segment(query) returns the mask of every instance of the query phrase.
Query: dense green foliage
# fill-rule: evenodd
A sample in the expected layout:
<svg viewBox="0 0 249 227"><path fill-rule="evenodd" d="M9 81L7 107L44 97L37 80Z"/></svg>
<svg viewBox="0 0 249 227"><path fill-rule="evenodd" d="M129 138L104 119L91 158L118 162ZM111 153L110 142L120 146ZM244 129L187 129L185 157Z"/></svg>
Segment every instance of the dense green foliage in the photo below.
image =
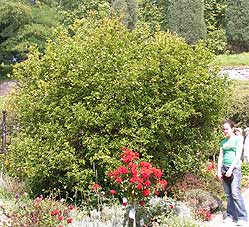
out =
<svg viewBox="0 0 249 227"><path fill-rule="evenodd" d="M232 50L236 52L240 52L247 51L249 50L249 25L248 27L249 21L249 1L247 0L228 0L228 6L226 12L226 34L228 42L228 44L232 46Z"/></svg>
<svg viewBox="0 0 249 227"><path fill-rule="evenodd" d="M225 81L217 75L217 71L208 66L213 59L211 54L204 48L200 46L191 47L178 38L163 32L156 32L154 36L144 27L128 31L116 21L105 19L98 22L89 19L75 22L74 37L62 31L48 45L44 57L36 50L32 50L26 61L18 65L15 72L19 87L11 105L16 114L19 131L13 136L8 157L9 163L7 167L11 173L28 180L35 192L46 190L56 187L70 192L86 188L94 179L93 164L96 168L98 173L98 180L103 184L105 171L114 165L119 155L118 149L122 147L128 147L141 153L142 157L149 155L153 157L153 162L162 168L168 179L172 179L185 171L198 169L197 163L206 157L215 132L213 128L217 126L222 116L227 89Z"/></svg>
<svg viewBox="0 0 249 227"><path fill-rule="evenodd" d="M225 27L225 12L227 5L227 0L204 0L204 15L205 23L207 27L207 36L205 40L206 46L212 51L216 54L221 54L225 53L228 48L227 46L227 42L224 29Z"/></svg>
<svg viewBox="0 0 249 227"><path fill-rule="evenodd" d="M240 127L244 128L249 126L249 108L248 104L249 98L249 83L247 80L243 81L236 81L235 79L233 89L233 97L234 97L233 101L230 106L228 113L228 118L233 119Z"/></svg>
<svg viewBox="0 0 249 227"><path fill-rule="evenodd" d="M225 22L225 12L227 5L227 0L204 0L204 5L205 3L204 10L204 15L205 21L207 28L208 32L217 30L218 29L224 28Z"/></svg>
<svg viewBox="0 0 249 227"><path fill-rule="evenodd" d="M151 31L154 31L160 28L164 31L165 19L163 16L163 7L156 3L156 2L149 0L142 0L144 1L140 1L138 7L138 21L147 23L150 27Z"/></svg>
<svg viewBox="0 0 249 227"><path fill-rule="evenodd" d="M204 20L204 1L202 0L187 0L189 1L183 0L176 1L172 0L169 0L168 11L167 16L168 26L171 31L176 32L176 34L180 36L185 38L187 42L191 44L195 44L198 40L203 39L206 37L207 29L206 31L206 26Z"/></svg>

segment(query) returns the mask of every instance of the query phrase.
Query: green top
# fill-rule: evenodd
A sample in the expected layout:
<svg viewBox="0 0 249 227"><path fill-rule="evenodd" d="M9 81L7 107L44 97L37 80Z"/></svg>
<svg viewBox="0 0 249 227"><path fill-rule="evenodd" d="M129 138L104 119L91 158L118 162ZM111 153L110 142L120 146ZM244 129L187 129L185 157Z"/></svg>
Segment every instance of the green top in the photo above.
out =
<svg viewBox="0 0 249 227"><path fill-rule="evenodd" d="M236 155L236 153L237 147L240 142L241 139L237 136L234 136L230 138L226 138L221 141L220 145L223 150L224 155L223 158L223 164L226 165L231 165Z"/></svg>

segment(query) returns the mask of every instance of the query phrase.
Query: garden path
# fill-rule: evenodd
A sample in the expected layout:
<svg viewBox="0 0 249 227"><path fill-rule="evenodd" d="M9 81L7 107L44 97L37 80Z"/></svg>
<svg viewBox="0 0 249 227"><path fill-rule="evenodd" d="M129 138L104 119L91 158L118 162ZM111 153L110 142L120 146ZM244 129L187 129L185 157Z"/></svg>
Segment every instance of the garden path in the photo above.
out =
<svg viewBox="0 0 249 227"><path fill-rule="evenodd" d="M226 224L222 222L223 218L223 214L221 213L220 213L216 215L212 220L205 224L204 223L202 227L236 227L236 223L234 222L228 224L227 222ZM249 215L249 188L247 189L242 193L247 210L247 211ZM248 223L248 227L249 227L249 221Z"/></svg>
<svg viewBox="0 0 249 227"><path fill-rule="evenodd" d="M10 91L12 89L16 82L11 80L9 81L4 81L0 82L0 96L6 96Z"/></svg>

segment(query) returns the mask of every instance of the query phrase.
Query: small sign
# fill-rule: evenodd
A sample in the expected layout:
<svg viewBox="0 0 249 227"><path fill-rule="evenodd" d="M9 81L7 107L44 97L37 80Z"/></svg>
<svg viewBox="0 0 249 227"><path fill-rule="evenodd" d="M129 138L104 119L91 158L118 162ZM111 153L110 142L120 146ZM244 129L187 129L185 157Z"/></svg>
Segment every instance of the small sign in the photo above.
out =
<svg viewBox="0 0 249 227"><path fill-rule="evenodd" d="M135 214L136 212L134 208L133 208L129 210L129 218L134 219L135 219Z"/></svg>

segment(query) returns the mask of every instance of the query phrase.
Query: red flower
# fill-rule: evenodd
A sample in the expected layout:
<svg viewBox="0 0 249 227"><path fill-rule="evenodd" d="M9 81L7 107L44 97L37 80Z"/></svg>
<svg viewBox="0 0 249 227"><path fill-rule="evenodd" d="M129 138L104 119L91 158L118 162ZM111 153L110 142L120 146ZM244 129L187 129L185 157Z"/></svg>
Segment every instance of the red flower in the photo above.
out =
<svg viewBox="0 0 249 227"><path fill-rule="evenodd" d="M159 183L160 188L163 190L165 190L167 185L167 181L165 180L160 180Z"/></svg>
<svg viewBox="0 0 249 227"><path fill-rule="evenodd" d="M68 218L67 221L68 225L69 224L73 222L73 218Z"/></svg>
<svg viewBox="0 0 249 227"><path fill-rule="evenodd" d="M129 182L132 183L133 183L137 182L138 178L139 177L132 177Z"/></svg>
<svg viewBox="0 0 249 227"><path fill-rule="evenodd" d="M122 181L123 180L119 177L117 177L115 181L117 183L121 183Z"/></svg>
<svg viewBox="0 0 249 227"><path fill-rule="evenodd" d="M69 205L68 208L69 210L73 210L74 208L74 206L73 205Z"/></svg>
<svg viewBox="0 0 249 227"><path fill-rule="evenodd" d="M138 203L142 206L144 206L145 205L145 201L141 201Z"/></svg>
<svg viewBox="0 0 249 227"><path fill-rule="evenodd" d="M65 227L61 225L60 225L57 227Z"/></svg>
<svg viewBox="0 0 249 227"><path fill-rule="evenodd" d="M150 190L146 189L143 190L143 194L146 198L147 197L150 195Z"/></svg>
<svg viewBox="0 0 249 227"><path fill-rule="evenodd" d="M141 171L141 176L145 179L149 178L151 173L150 169L142 168L141 167L140 173Z"/></svg>
<svg viewBox="0 0 249 227"><path fill-rule="evenodd" d="M60 211L57 209L56 209L52 211L51 214L53 216L54 216L58 215Z"/></svg>
<svg viewBox="0 0 249 227"><path fill-rule="evenodd" d="M126 198L123 198L122 201L122 205L125 206L129 203L128 202Z"/></svg>
<svg viewBox="0 0 249 227"><path fill-rule="evenodd" d="M136 187L139 191L140 190L142 189L142 184L140 183L138 183Z"/></svg>
<svg viewBox="0 0 249 227"><path fill-rule="evenodd" d="M115 195L117 192L116 191L112 189L111 191L110 189L110 193L113 195Z"/></svg>
<svg viewBox="0 0 249 227"><path fill-rule="evenodd" d="M117 170L119 174L127 174L128 173L128 169L126 167L122 166L120 166L120 168L119 166Z"/></svg>
<svg viewBox="0 0 249 227"><path fill-rule="evenodd" d="M208 165L208 170L210 171L216 168L216 164L212 162Z"/></svg>
<svg viewBox="0 0 249 227"><path fill-rule="evenodd" d="M146 201L151 194L154 193L157 195L159 195L160 190L165 190L167 184L167 180L160 180L163 174L161 170L156 168L152 166L150 162L139 161L139 154L130 150L127 148L122 148L123 152L120 157L123 164L114 170L108 173L108 177L110 178L129 200L139 204L139 201ZM123 205L127 205L127 200L122 202Z"/></svg>
<svg viewBox="0 0 249 227"><path fill-rule="evenodd" d="M148 162L140 162L140 166L146 168L151 168L151 164Z"/></svg>
<svg viewBox="0 0 249 227"><path fill-rule="evenodd" d="M99 184L95 183L92 187L95 192L99 189L101 189L101 186Z"/></svg>
<svg viewBox="0 0 249 227"><path fill-rule="evenodd" d="M169 207L171 209L173 209L175 206L172 204L170 204Z"/></svg>
<svg viewBox="0 0 249 227"><path fill-rule="evenodd" d="M121 150L125 151L121 154L121 159L124 163L128 163L134 160L137 160L139 158L139 154L136 152L134 152L127 148L122 148Z"/></svg>
<svg viewBox="0 0 249 227"><path fill-rule="evenodd" d="M151 170L154 176L158 179L160 179L162 175L162 171L159 169L153 167L152 169L151 167Z"/></svg>
<svg viewBox="0 0 249 227"><path fill-rule="evenodd" d="M150 187L151 183L149 180L146 180L144 183L144 184L146 187Z"/></svg>
<svg viewBox="0 0 249 227"><path fill-rule="evenodd" d="M65 218L62 216L58 216L58 220L61 221Z"/></svg>

